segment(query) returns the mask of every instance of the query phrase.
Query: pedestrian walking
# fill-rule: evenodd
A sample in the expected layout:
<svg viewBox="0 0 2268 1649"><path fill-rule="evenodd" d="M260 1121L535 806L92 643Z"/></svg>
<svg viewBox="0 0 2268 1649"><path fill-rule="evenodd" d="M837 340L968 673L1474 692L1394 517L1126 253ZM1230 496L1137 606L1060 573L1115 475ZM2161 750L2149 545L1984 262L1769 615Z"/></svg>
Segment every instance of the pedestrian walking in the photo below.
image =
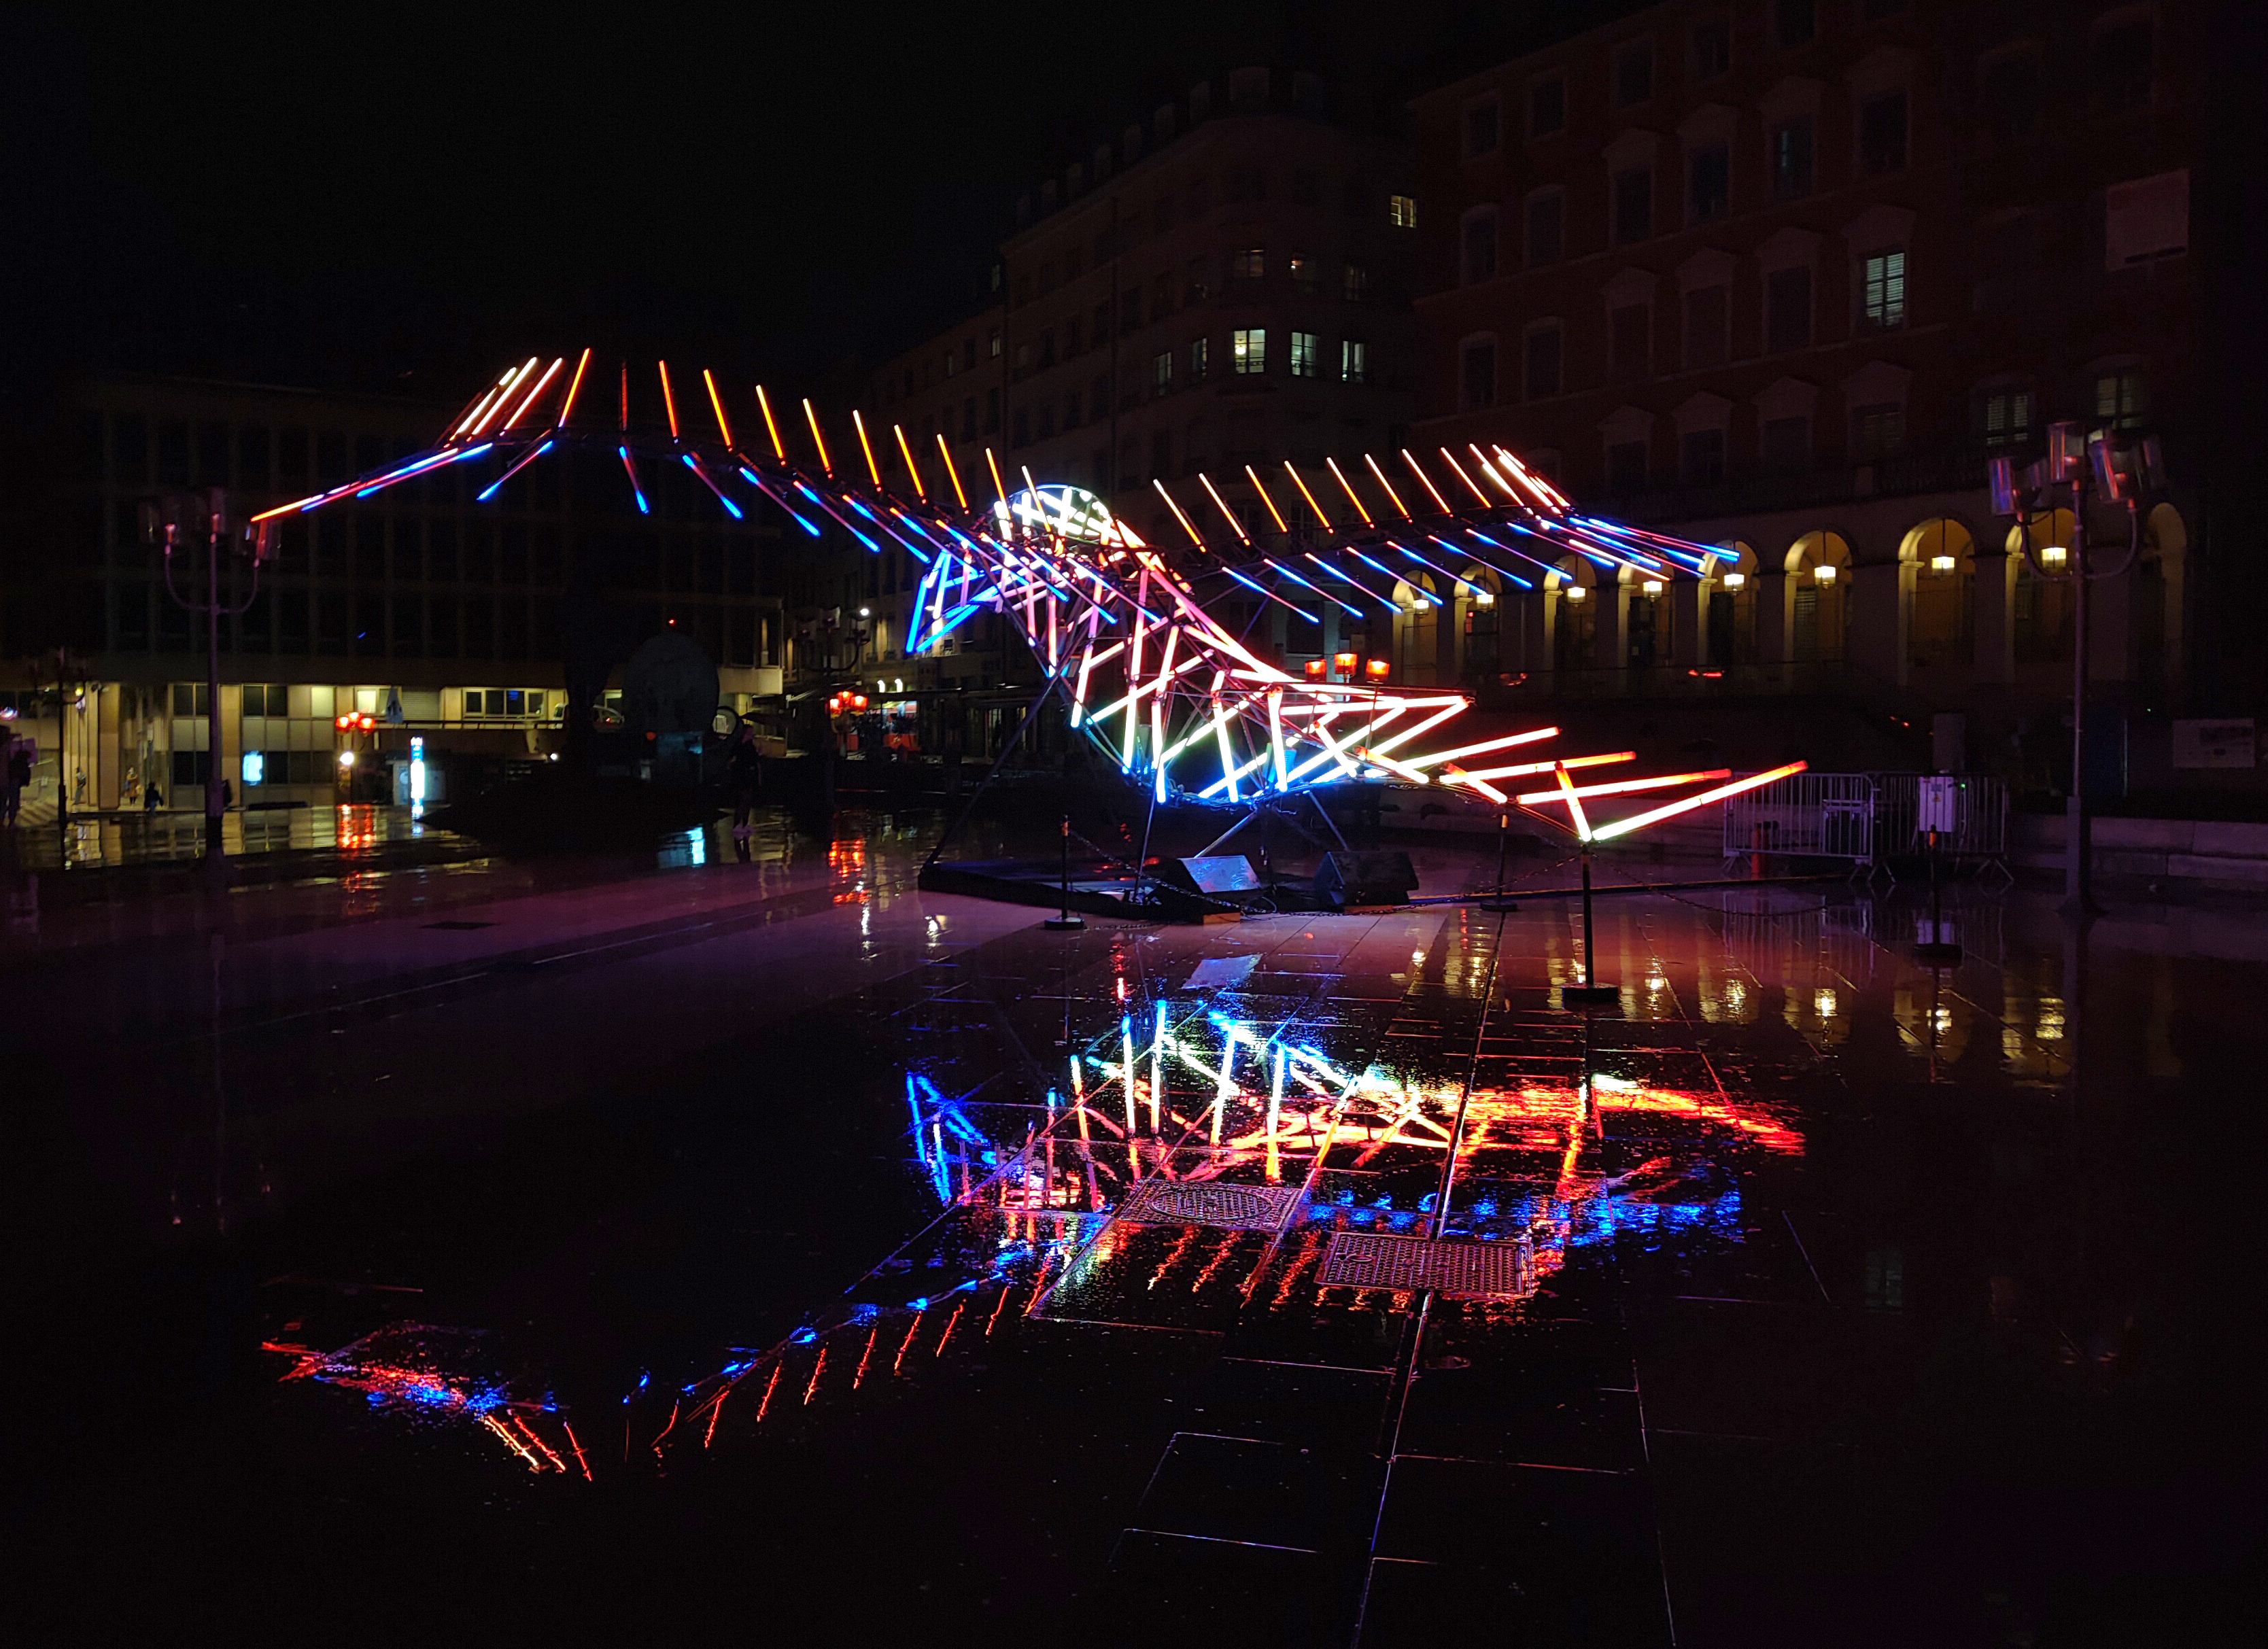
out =
<svg viewBox="0 0 2268 1649"><path fill-rule="evenodd" d="M752 838L752 813L762 791L762 759L751 725L744 722L738 729L728 749L725 763L726 782L733 804L733 840L743 843Z"/></svg>
<svg viewBox="0 0 2268 1649"><path fill-rule="evenodd" d="M31 747L11 729L6 732L4 747L0 747L0 821L11 828L18 821L23 790L31 783L32 770Z"/></svg>

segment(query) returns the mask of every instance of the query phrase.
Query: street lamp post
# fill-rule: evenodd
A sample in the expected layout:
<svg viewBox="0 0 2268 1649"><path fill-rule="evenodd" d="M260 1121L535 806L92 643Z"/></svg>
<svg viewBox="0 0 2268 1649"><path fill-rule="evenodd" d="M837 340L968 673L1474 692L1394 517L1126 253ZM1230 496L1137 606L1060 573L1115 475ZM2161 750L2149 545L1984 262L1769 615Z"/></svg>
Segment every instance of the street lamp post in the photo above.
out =
<svg viewBox="0 0 2268 1649"><path fill-rule="evenodd" d="M2089 590L2095 581L2124 576L2139 553L2143 492L2163 490L2162 453L2154 435L2120 444L2108 429L2082 438L2076 422L2064 421L2050 425L2047 456L2019 473L2011 458L1995 458L1988 469L1994 513L2014 518L2022 554L2037 577L2073 587L2072 760L2066 806L2064 915L2079 920L2102 913L2091 892L2091 832L2086 786ZM2127 551L2115 567L2098 569L2092 564L2088 519L2089 492L2124 507L2130 522ZM2031 537L2032 514L2044 503L2051 512L2056 488L2067 489L2073 522L2069 568L2059 571L2045 564Z"/></svg>
<svg viewBox="0 0 2268 1649"><path fill-rule="evenodd" d="M247 612L258 595L259 571L269 551L269 524L262 521L255 530L232 521L226 490L216 487L205 492L171 496L143 504L141 518L145 541L162 542L166 586L170 598L187 612L206 618L208 758L204 793L205 839L203 858L209 866L223 863L224 773L222 761L218 643L218 619ZM174 556L186 530L202 521L207 539L206 589L202 601L183 595L174 578ZM241 602L223 606L218 572L224 541L230 541L239 552L249 547L253 573L250 588Z"/></svg>

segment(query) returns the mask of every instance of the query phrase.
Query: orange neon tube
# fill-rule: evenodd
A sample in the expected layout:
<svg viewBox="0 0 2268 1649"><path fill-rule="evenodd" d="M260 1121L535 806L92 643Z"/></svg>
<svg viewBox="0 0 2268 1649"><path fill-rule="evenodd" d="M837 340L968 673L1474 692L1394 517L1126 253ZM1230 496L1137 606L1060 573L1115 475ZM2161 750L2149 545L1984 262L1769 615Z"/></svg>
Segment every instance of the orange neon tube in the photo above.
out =
<svg viewBox="0 0 2268 1649"><path fill-rule="evenodd" d="M500 428L499 433L510 430L526 412L563 364L563 357L557 357Z"/></svg>
<svg viewBox="0 0 2268 1649"><path fill-rule="evenodd" d="M735 445L726 416L721 402L721 397L711 370L703 367L703 375L719 428L721 437L728 450Z"/></svg>
<svg viewBox="0 0 2268 1649"><path fill-rule="evenodd" d="M519 384L534 367L539 357L531 357L522 367L508 374L500 386L500 394L471 432L476 436L486 429L489 422L497 416Z"/></svg>
<svg viewBox="0 0 2268 1649"><path fill-rule="evenodd" d="M994 453L988 445L984 449L987 465L995 486L997 498L1004 508L1006 503L1005 487Z"/></svg>
<svg viewBox="0 0 2268 1649"><path fill-rule="evenodd" d="M1797 762L1727 784L1668 806L1616 821L1594 833L1595 839L1602 839L1646 827L1690 810L1807 770L1808 762Z"/></svg>
<svg viewBox="0 0 2268 1649"><path fill-rule="evenodd" d="M1288 534L1290 530L1251 465L1248 462L1244 467L1263 504L1280 532Z"/></svg>
<svg viewBox="0 0 2268 1649"><path fill-rule="evenodd" d="M1490 501L1485 494L1462 468L1447 446L1443 445L1438 450L1454 472L1473 494L1479 504L1484 507L1488 506Z"/></svg>
<svg viewBox="0 0 2268 1649"><path fill-rule="evenodd" d="M1233 514L1204 472L1200 471L1198 475L1201 484L1211 497L1230 525L1233 533L1241 541L1248 545L1250 541Z"/></svg>
<svg viewBox="0 0 2268 1649"><path fill-rule="evenodd" d="M1543 761L1482 769L1473 777L1490 779L1517 777L1551 772L1561 766L1570 769L1616 763L1635 760L1635 751L1625 751L1602 755L1568 757L1555 761Z"/></svg>
<svg viewBox="0 0 2268 1649"><path fill-rule="evenodd" d="M1571 793L1584 799L1671 787L1690 783L1700 783L1730 777L1730 769L1709 770L1576 787ZM1521 806L1533 806L1554 802L1561 799L1562 791L1554 790L1521 794L1515 799Z"/></svg>
<svg viewBox="0 0 2268 1649"><path fill-rule="evenodd" d="M1203 540L1177 504L1163 486L1162 482L1153 479L1153 486L1168 505L1176 520L1182 525L1195 546L1202 550L1206 548Z"/></svg>
<svg viewBox="0 0 2268 1649"><path fill-rule="evenodd" d="M680 439L679 421L674 405L674 394L667 372L666 360L657 362L664 397L666 412L673 440Z"/></svg>
<svg viewBox="0 0 2268 1649"><path fill-rule="evenodd" d="M1328 528L1332 525L1315 497L1307 487L1289 459L1284 460L1285 466L1298 490L1322 526Z"/></svg>
<svg viewBox="0 0 2268 1649"><path fill-rule="evenodd" d="M1327 457L1325 461L1328 467L1338 482L1360 520L1366 526L1374 525L1366 509L1333 458Z"/></svg>
<svg viewBox="0 0 2268 1649"><path fill-rule="evenodd" d="M866 463L868 467L873 485L879 490L881 486L878 468L860 412L854 408L852 414L855 431Z"/></svg>
<svg viewBox="0 0 2268 1649"><path fill-rule="evenodd" d="M1469 448L1485 475L1502 490L1516 503L1524 502L1518 492L1476 444L1469 442Z"/></svg>
<svg viewBox="0 0 2268 1649"><path fill-rule="evenodd" d="M1366 453L1364 460L1397 512L1407 520L1414 519L1393 488L1373 457Z"/></svg>
<svg viewBox="0 0 2268 1649"><path fill-rule="evenodd" d="M563 428L571 413L591 357L592 350L587 345L582 353L561 407L555 428Z"/></svg>
<svg viewBox="0 0 2268 1649"><path fill-rule="evenodd" d="M831 478L832 473L831 461L825 445L822 433L812 402L808 397L804 397L802 402L824 473Z"/></svg>
<svg viewBox="0 0 2268 1649"><path fill-rule="evenodd" d="M955 467L951 458L949 448L943 433L939 432L937 436L941 458L960 506L964 512L968 506L968 500Z"/></svg>
<svg viewBox="0 0 2268 1649"><path fill-rule="evenodd" d="M926 502L926 492L911 453L902 425L894 423L893 428L901 453L907 467L918 499Z"/></svg>
<svg viewBox="0 0 2268 1649"><path fill-rule="evenodd" d="M1555 772L1560 798L1568 807L1576 833L1580 840L1589 843L1594 836L1564 762L1555 765Z"/></svg>
<svg viewBox="0 0 2268 1649"><path fill-rule="evenodd" d="M620 383L620 427L624 431L628 431L629 396L627 362L622 363Z"/></svg>
<svg viewBox="0 0 2268 1649"><path fill-rule="evenodd" d="M784 462L784 449L764 387L760 383L755 386L755 393L770 439L775 450L776 459Z"/></svg>
<svg viewBox="0 0 2268 1649"><path fill-rule="evenodd" d="M1407 448L1401 449L1401 455L1435 500L1443 513L1454 513L1447 501Z"/></svg>

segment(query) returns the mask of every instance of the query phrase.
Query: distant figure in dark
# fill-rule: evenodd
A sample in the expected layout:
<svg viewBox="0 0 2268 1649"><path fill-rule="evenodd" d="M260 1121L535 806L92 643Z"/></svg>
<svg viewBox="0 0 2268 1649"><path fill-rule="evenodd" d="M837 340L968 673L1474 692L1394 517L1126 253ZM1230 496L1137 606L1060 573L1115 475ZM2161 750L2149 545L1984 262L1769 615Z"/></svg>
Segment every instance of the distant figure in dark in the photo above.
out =
<svg viewBox="0 0 2268 1649"><path fill-rule="evenodd" d="M10 827L17 824L23 790L29 784L31 777L30 747L10 729L4 734L4 743L0 743L0 821Z"/></svg>
<svg viewBox="0 0 2268 1649"><path fill-rule="evenodd" d="M154 813L163 806L163 794L154 778L146 783L143 793L143 806L145 813Z"/></svg>
<svg viewBox="0 0 2268 1649"><path fill-rule="evenodd" d="M221 799L224 810L230 808L235 804L232 783L225 777L221 783Z"/></svg>
<svg viewBox="0 0 2268 1649"><path fill-rule="evenodd" d="M725 775L733 806L733 838L736 843L747 843L752 836L752 814L762 790L762 760L752 727L744 723L737 731L728 749L725 762Z"/></svg>

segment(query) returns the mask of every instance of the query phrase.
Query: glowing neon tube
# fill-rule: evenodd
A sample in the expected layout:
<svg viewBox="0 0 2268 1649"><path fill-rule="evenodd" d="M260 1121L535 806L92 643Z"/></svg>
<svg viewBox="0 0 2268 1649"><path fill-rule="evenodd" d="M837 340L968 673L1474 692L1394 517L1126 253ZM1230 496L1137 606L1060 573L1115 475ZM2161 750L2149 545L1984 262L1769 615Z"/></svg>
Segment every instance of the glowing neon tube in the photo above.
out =
<svg viewBox="0 0 2268 1649"><path fill-rule="evenodd" d="M1570 769L1616 763L1635 760L1635 752L1624 751L1601 755L1566 757L1557 761L1539 762L1482 769L1471 777L1491 780L1552 772L1560 766Z"/></svg>
<svg viewBox="0 0 2268 1649"><path fill-rule="evenodd" d="M1329 518L1290 460L1284 460L1284 466L1299 491L1324 528L1329 531L1332 526Z"/></svg>
<svg viewBox="0 0 2268 1649"><path fill-rule="evenodd" d="M821 465L822 471L828 477L832 478L831 462L813 404L808 397L804 397L802 403Z"/></svg>
<svg viewBox="0 0 2268 1649"><path fill-rule="evenodd" d="M1580 840L1588 842L1594 840L1594 834L1564 762L1555 765L1555 774L1561 799L1568 808L1575 831Z"/></svg>
<svg viewBox="0 0 2268 1649"><path fill-rule="evenodd" d="M486 489L476 496L475 503L485 503L505 484L536 459L551 450L555 443L550 439L547 439L521 457Z"/></svg>
<svg viewBox="0 0 2268 1649"><path fill-rule="evenodd" d="M903 460L907 467L917 499L926 502L926 491L907 441L902 426L894 423L893 428Z"/></svg>
<svg viewBox="0 0 2268 1649"><path fill-rule="evenodd" d="M1338 482L1360 520L1366 527L1376 525L1352 487L1336 464L1334 458L1326 457L1325 465Z"/></svg>
<svg viewBox="0 0 2268 1649"><path fill-rule="evenodd" d="M1205 475L1200 470L1198 476L1200 482L1230 525L1233 532L1240 541L1248 545L1250 541L1237 519Z"/></svg>
<svg viewBox="0 0 2268 1649"><path fill-rule="evenodd" d="M726 496L690 453L681 454L684 463L712 493L725 511L736 520L744 519L743 512L730 497Z"/></svg>
<svg viewBox="0 0 2268 1649"><path fill-rule="evenodd" d="M527 411L563 364L563 357L556 358L541 378L521 400L514 411L499 428L498 434L508 431Z"/></svg>
<svg viewBox="0 0 2268 1649"><path fill-rule="evenodd" d="M1275 601L1312 623L1321 623L1320 615L1310 614L1285 599L1269 591L1235 569L1224 563L1220 571L1270 600Z"/></svg>
<svg viewBox="0 0 2268 1649"><path fill-rule="evenodd" d="M665 359L657 362L668 426L673 442L680 438L679 423L674 400L674 394Z"/></svg>
<svg viewBox="0 0 2268 1649"><path fill-rule="evenodd" d="M1458 463L1445 444L1439 448L1441 455L1454 473L1474 495L1477 503L1484 508L1491 508L1491 501Z"/></svg>
<svg viewBox="0 0 2268 1649"><path fill-rule="evenodd" d="M648 501L638 481L637 475L627 444L618 446L618 453L632 487L635 502L641 515L646 515L651 513Z"/></svg>
<svg viewBox="0 0 2268 1649"><path fill-rule="evenodd" d="M942 461L960 507L966 512L968 506L967 497L950 454L949 446L941 431L936 436Z"/></svg>
<svg viewBox="0 0 2268 1649"><path fill-rule="evenodd" d="M1594 839L1606 839L1666 820L1697 807L1749 791L1808 769L1808 762L1800 761L1729 784L1652 811L1616 821L1594 832Z"/></svg>
<svg viewBox="0 0 2268 1649"><path fill-rule="evenodd" d="M1575 787L1570 791L1557 790L1529 792L1518 795L1514 799L1523 806L1556 802L1566 792L1585 799L1659 789L1728 777L1731 770L1722 769Z"/></svg>
<svg viewBox="0 0 2268 1649"><path fill-rule="evenodd" d="M1291 531L1252 466L1248 462L1243 467L1268 512L1274 520L1279 532L1288 534Z"/></svg>
<svg viewBox="0 0 2268 1649"><path fill-rule="evenodd" d="M1454 514L1447 501L1408 449L1404 448L1399 452L1405 462L1424 485L1444 514Z"/></svg>
<svg viewBox="0 0 2268 1649"><path fill-rule="evenodd" d="M775 450L776 459L784 463L785 460L784 445L763 386L760 383L755 386L758 402L770 440Z"/></svg>
<svg viewBox="0 0 2268 1649"><path fill-rule="evenodd" d="M1365 462L1397 511L1405 520L1415 519L1391 485L1373 457L1366 452L1364 458Z"/></svg>
<svg viewBox="0 0 2268 1649"><path fill-rule="evenodd" d="M1153 486L1167 504L1176 519L1189 537L1193 545L1202 551L1207 548L1201 537L1176 502L1162 485L1162 482L1153 477Z"/></svg>
<svg viewBox="0 0 2268 1649"><path fill-rule="evenodd" d="M878 469L860 412L853 408L852 415L854 428L869 471L872 483L878 491L881 486Z"/></svg>
<svg viewBox="0 0 2268 1649"><path fill-rule="evenodd" d="M1314 592L1358 619L1365 617L1362 610L1317 585L1264 555L1260 558L1281 575Z"/></svg>
<svg viewBox="0 0 2268 1649"><path fill-rule="evenodd" d="M728 449L733 448L735 445L717 385L710 369L703 368L703 374L723 442Z"/></svg>
<svg viewBox="0 0 2268 1649"><path fill-rule="evenodd" d="M555 428L563 429L571 414L593 351L587 345L582 353L560 409Z"/></svg>

